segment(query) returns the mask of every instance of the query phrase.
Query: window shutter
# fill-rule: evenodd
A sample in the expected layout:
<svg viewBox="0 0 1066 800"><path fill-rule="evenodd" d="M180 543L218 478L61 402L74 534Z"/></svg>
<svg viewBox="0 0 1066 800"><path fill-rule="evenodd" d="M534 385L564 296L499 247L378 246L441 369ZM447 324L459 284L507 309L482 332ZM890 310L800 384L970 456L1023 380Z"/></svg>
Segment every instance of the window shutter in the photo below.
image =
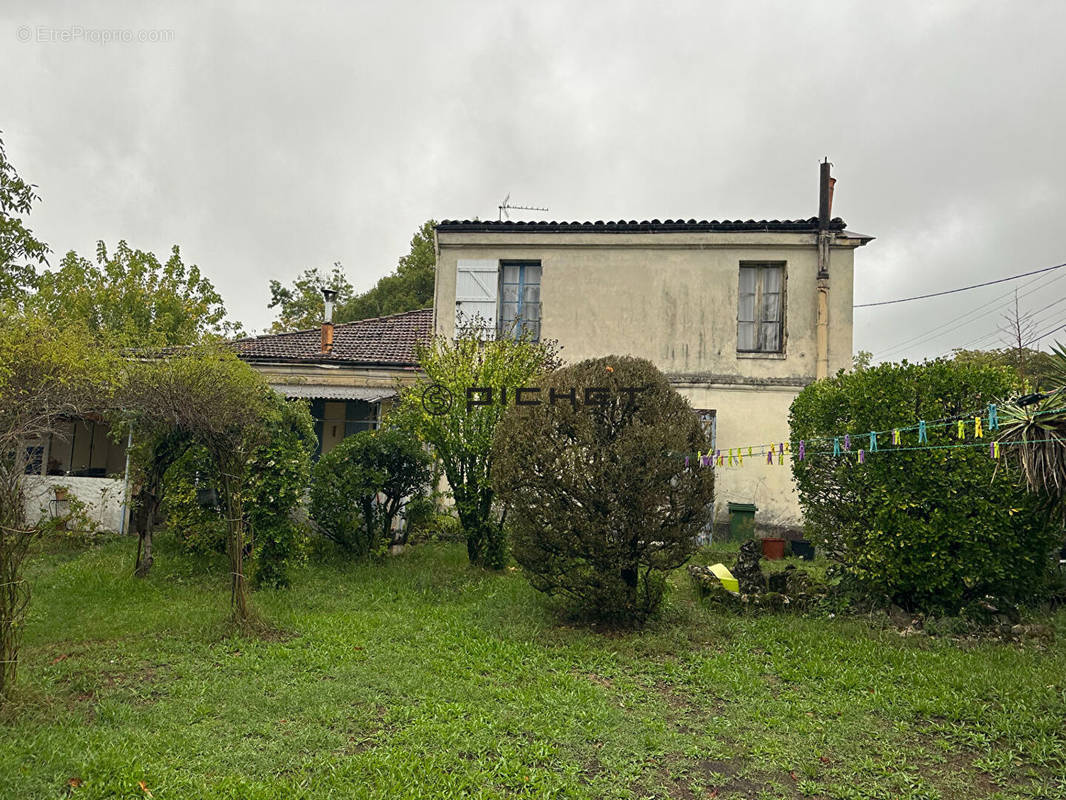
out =
<svg viewBox="0 0 1066 800"><path fill-rule="evenodd" d="M461 316L468 320L477 315L485 320L485 328L495 334L497 316L498 262L494 260L459 260L457 264L456 295L456 319L458 324Z"/></svg>

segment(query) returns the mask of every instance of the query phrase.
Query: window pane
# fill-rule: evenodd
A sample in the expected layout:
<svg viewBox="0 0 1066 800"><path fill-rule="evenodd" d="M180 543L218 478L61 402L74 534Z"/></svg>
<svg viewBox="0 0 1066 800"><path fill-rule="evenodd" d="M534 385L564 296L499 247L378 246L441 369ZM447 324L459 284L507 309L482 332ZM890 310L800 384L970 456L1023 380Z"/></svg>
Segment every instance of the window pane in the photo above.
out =
<svg viewBox="0 0 1066 800"><path fill-rule="evenodd" d="M780 325L776 322L772 323L763 323L761 327L762 329L762 341L760 349L769 352L778 352L780 349Z"/></svg>
<svg viewBox="0 0 1066 800"><path fill-rule="evenodd" d="M755 294L741 294L740 297L738 313L738 320L742 322L751 322L755 321L754 311L755 311Z"/></svg>
<svg viewBox="0 0 1066 800"><path fill-rule="evenodd" d="M503 267L503 279L504 283L510 283L517 284L519 280L519 265L509 265L505 264Z"/></svg>
<svg viewBox="0 0 1066 800"><path fill-rule="evenodd" d="M523 282L527 285L533 284L538 285L541 283L541 273L542 269L540 265L524 265L524 271Z"/></svg>
<svg viewBox="0 0 1066 800"><path fill-rule="evenodd" d="M517 302L518 296L518 287L514 285L505 284L501 286L501 301L504 303L513 303Z"/></svg>
<svg viewBox="0 0 1066 800"><path fill-rule="evenodd" d="M780 293L770 293L764 292L762 299L762 312L760 321L765 322L777 322L780 318Z"/></svg>
<svg viewBox="0 0 1066 800"><path fill-rule="evenodd" d="M777 293L781 291L781 281L782 271L781 267L764 267L762 271L763 275L763 289L764 293Z"/></svg>
<svg viewBox="0 0 1066 800"><path fill-rule="evenodd" d="M756 276L757 268L747 267L740 267L740 281L739 285L741 294L754 294L755 290Z"/></svg>
<svg viewBox="0 0 1066 800"><path fill-rule="evenodd" d="M523 303L538 303L540 298L540 285L532 285L526 284L523 289Z"/></svg>
<svg viewBox="0 0 1066 800"><path fill-rule="evenodd" d="M522 315L525 320L540 320L540 302L537 303L527 303L523 304Z"/></svg>
<svg viewBox="0 0 1066 800"><path fill-rule="evenodd" d="M517 314L517 303L503 303L501 306L501 320L508 323L516 318Z"/></svg>
<svg viewBox="0 0 1066 800"><path fill-rule="evenodd" d="M750 322L738 322L738 350L755 350L755 345L754 338L755 328L754 323Z"/></svg>

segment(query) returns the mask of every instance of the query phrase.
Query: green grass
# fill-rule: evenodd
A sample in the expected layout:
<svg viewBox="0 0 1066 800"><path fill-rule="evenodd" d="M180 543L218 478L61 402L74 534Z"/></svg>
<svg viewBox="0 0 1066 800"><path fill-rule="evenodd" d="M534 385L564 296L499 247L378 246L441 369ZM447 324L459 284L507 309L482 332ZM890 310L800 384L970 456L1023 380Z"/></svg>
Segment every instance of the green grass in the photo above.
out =
<svg viewBox="0 0 1066 800"><path fill-rule="evenodd" d="M780 615L731 615L701 607L680 573L662 621L643 633L607 634L561 625L517 573L490 574L467 567L463 548L425 546L378 566L319 559L298 572L292 590L255 593L255 605L281 633L257 639L234 636L225 626L228 599L222 562L179 555L164 539L149 581L129 578L133 543L37 554L28 569L34 592L26 631L17 702L0 725L0 798L145 798L140 781L155 798L645 797L716 798L1066 798L1066 646L954 643L900 635L859 621ZM1066 614L1051 619L1064 642Z"/></svg>

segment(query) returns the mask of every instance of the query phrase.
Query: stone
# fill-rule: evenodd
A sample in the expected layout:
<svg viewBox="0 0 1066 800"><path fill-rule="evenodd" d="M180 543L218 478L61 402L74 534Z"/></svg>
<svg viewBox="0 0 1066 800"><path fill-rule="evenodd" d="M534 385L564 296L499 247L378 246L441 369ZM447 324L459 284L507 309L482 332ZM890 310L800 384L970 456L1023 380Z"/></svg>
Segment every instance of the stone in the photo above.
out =
<svg viewBox="0 0 1066 800"><path fill-rule="evenodd" d="M765 592L767 588L766 578L762 572L760 565L761 556L761 543L756 540L747 540L741 546L735 566L730 570L739 583L741 593L749 594Z"/></svg>

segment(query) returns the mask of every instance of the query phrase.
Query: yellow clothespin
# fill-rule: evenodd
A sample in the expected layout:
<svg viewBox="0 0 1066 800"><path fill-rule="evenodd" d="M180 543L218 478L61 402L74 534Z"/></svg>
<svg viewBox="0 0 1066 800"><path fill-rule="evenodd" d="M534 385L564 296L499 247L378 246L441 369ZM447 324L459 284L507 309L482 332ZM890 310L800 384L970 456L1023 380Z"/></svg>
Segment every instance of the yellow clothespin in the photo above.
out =
<svg viewBox="0 0 1066 800"><path fill-rule="evenodd" d="M894 429L892 435L892 443L895 445L901 445L901 435L899 429Z"/></svg>
<svg viewBox="0 0 1066 800"><path fill-rule="evenodd" d="M1000 443L997 441L993 443L993 456L998 459L1000 455Z"/></svg>
<svg viewBox="0 0 1066 800"><path fill-rule="evenodd" d="M963 420L959 420L957 427L957 434L959 439L964 439L966 434L965 433L965 425Z"/></svg>
<svg viewBox="0 0 1066 800"><path fill-rule="evenodd" d="M974 434L975 438L983 438L982 421L980 416L976 416L974 419Z"/></svg>

